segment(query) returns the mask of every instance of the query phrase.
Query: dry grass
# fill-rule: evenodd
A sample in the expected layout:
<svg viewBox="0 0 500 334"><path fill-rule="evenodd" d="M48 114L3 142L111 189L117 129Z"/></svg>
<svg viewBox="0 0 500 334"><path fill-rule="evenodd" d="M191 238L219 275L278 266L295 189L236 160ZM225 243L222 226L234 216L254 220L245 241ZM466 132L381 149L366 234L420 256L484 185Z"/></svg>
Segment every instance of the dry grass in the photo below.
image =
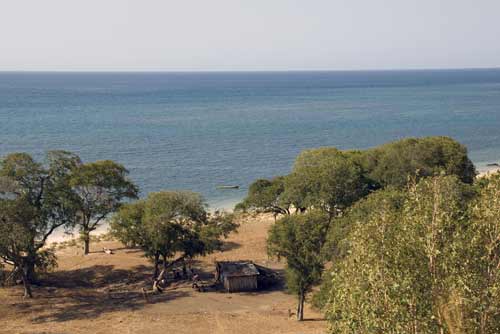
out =
<svg viewBox="0 0 500 334"><path fill-rule="evenodd" d="M172 283L162 295L151 295L147 303L143 297L141 289L148 288L152 268L140 251L124 248L121 244L111 241L100 241L92 245L94 252L84 257L80 249L69 245L58 249L59 268L45 278L43 287L34 287L35 300L23 300L20 287L0 289L0 333L161 333L324 333L326 326L319 313L307 307L305 317L310 320L300 323L288 318L288 309L295 310L295 297L285 293L281 286L271 290L251 293L194 292L188 282L180 281ZM268 258L265 251L267 231L273 220L270 216L261 216L254 218L248 217L242 222L238 233L230 236L224 251L197 260L194 266L206 282L211 280L214 260L251 260L261 265L281 270L283 265ZM115 255L108 255L101 252L103 247L114 249Z"/></svg>

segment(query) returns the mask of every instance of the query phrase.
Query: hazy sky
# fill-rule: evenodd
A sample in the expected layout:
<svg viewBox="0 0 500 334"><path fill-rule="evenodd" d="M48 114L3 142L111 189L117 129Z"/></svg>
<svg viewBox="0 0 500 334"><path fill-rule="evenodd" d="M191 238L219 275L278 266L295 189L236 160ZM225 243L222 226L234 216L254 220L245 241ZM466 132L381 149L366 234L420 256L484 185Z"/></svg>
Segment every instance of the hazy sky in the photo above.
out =
<svg viewBox="0 0 500 334"><path fill-rule="evenodd" d="M0 0L0 70L239 70L348 69L445 68L484 67L500 67L500 0L57 0Z"/></svg>

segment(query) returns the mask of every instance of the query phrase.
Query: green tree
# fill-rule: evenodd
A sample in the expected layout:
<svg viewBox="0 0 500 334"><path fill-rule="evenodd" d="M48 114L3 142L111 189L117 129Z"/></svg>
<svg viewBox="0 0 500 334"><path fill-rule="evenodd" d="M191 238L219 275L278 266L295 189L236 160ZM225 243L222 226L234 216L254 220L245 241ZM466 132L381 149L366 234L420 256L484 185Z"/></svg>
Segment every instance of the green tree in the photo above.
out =
<svg viewBox="0 0 500 334"><path fill-rule="evenodd" d="M325 244L322 249L323 256L331 263L331 268L325 271L321 284L320 290L314 294L313 302L316 307L320 309L324 309L330 297L330 293L333 286L331 278L332 274L347 256L351 254L349 238L352 232L357 228L358 224L363 224L368 221L382 209L392 212L400 212L406 199L406 193L393 188L379 189L357 202L348 209L343 216L336 219L334 224L330 226Z"/></svg>
<svg viewBox="0 0 500 334"><path fill-rule="evenodd" d="M76 223L79 228L82 240L84 243L84 254L89 254L90 237L90 233L98 228L98 227L110 214L114 212L123 204L124 200L129 199L137 198L138 190L131 180L127 177L128 173L124 166L112 161L106 160L89 163L79 165L73 169L70 180L70 184L72 188L74 201L78 209L78 218Z"/></svg>
<svg viewBox="0 0 500 334"><path fill-rule="evenodd" d="M421 180L419 184L409 187L403 207L395 206L389 201L383 201L379 207L374 207L367 220L356 222L349 236L345 241L348 245L348 253L334 269L329 302L327 307L329 319L334 333L351 333L355 332L372 333L462 333L460 322L454 321L461 312L460 299L457 295L458 269L463 258L459 257L460 239L467 225L467 205L470 200L470 190L455 177L449 176L441 176Z"/></svg>
<svg viewBox="0 0 500 334"><path fill-rule="evenodd" d="M33 160L31 156L25 153L16 153L8 155L1 161L0 176L0 257L20 272L24 283L26 297L32 297L30 284L36 281L35 268L44 268L48 262L54 262L53 256L49 256L49 252L43 249L49 236L58 228L69 228L74 223L75 211L68 182L70 172L79 160L77 156L68 152L60 151L54 151L47 154L47 163L44 165Z"/></svg>
<svg viewBox="0 0 500 334"><path fill-rule="evenodd" d="M145 233L143 226L143 219L146 201L144 200L138 200L133 202L122 205L119 209L113 216L110 222L110 230L113 236L124 244L130 247L136 247L140 245L144 245L147 241L147 236Z"/></svg>
<svg viewBox="0 0 500 334"><path fill-rule="evenodd" d="M367 194L370 188L369 181L364 177L362 169L350 153L346 153L333 148L321 148L303 151L296 159L292 172L286 179L286 196L295 207L300 208L313 208L320 209L329 214L329 220L339 216L352 204Z"/></svg>
<svg viewBox="0 0 500 334"><path fill-rule="evenodd" d="M152 242L155 259L155 266L158 262L157 257L161 255L165 271L169 262L166 260L177 252L182 252L184 257L186 250L189 254L200 252L201 245L197 242L197 236L196 232L207 219L206 206L201 196L196 193L185 191L161 191L163 192L151 193L148 197L145 208L144 221Z"/></svg>
<svg viewBox="0 0 500 334"><path fill-rule="evenodd" d="M279 215L286 215L290 214L290 209L291 203L284 197L285 185L285 177L281 176L270 180L266 179L258 179L250 185L247 196L245 198L237 207L247 210L253 210L259 212L273 213L275 218Z"/></svg>
<svg viewBox="0 0 500 334"><path fill-rule="evenodd" d="M360 160L369 178L373 180L383 187L388 186L392 186L403 188L407 185L409 177L424 177L441 175L443 173L447 175L456 175L462 182L471 184L474 180L476 174L475 167L467 155L467 150L463 145L448 137L425 137L421 138L408 138L382 145L378 147L361 152Z"/></svg>
<svg viewBox="0 0 500 334"><path fill-rule="evenodd" d="M500 200L500 173L496 173L485 180L477 198L473 202L471 208L472 219L465 233L462 234L462 242L459 255L461 259L459 286L465 308L464 315L464 326L468 333L491 334L500 332Z"/></svg>
<svg viewBox="0 0 500 334"><path fill-rule="evenodd" d="M325 241L328 228L328 218L325 213L318 211L312 211L302 215L285 216L270 228L267 244L268 244L268 252L271 256L275 256L286 259L286 280L288 289L298 296L297 319L303 321L303 310L306 294L313 286L319 282L324 266L324 259L321 255L321 249Z"/></svg>
<svg viewBox="0 0 500 334"><path fill-rule="evenodd" d="M177 263L184 263L196 256L212 252L218 249L222 246L221 238L227 237L230 232L236 229L237 225L234 223L232 215L219 212L212 214L207 213L205 202L199 194L186 191L163 191L149 194L146 200L123 205L112 219L111 227L114 235L122 242L139 246L153 262L155 267L154 278L154 289L159 290L159 283L163 280L168 268ZM176 254L180 254L177 259L172 259ZM160 272L159 266L163 262L163 267Z"/></svg>

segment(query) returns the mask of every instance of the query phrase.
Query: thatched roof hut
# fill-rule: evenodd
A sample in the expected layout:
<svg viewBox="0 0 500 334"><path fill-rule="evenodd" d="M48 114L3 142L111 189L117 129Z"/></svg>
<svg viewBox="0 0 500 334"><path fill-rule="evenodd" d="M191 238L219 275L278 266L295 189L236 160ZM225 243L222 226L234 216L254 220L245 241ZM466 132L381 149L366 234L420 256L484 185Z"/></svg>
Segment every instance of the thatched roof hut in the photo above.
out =
<svg viewBox="0 0 500 334"><path fill-rule="evenodd" d="M227 292L250 291L257 290L258 286L258 277L260 274L256 266L251 261L221 261L216 263L216 280L222 283Z"/></svg>

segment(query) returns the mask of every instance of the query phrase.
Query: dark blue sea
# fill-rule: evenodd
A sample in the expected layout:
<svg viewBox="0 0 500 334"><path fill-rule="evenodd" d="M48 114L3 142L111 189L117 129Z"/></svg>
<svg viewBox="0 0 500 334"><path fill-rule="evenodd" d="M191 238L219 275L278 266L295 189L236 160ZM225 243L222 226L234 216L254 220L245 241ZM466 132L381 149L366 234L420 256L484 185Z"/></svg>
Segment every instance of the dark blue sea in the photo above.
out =
<svg viewBox="0 0 500 334"><path fill-rule="evenodd" d="M227 207L243 197L250 182L261 177L271 177L289 172L295 157L301 150L321 146L335 146L342 149L365 148L409 136L447 135L455 138L467 146L471 157L480 170L488 163L500 161L500 69L478 70L378 71L339 72L125 73L0 73L0 155L20 151L28 152L41 159L46 150L63 149L77 152L85 161L112 159L124 164L144 194L163 189L186 189L201 192L212 206ZM217 185L241 185L239 190L216 190Z"/></svg>

